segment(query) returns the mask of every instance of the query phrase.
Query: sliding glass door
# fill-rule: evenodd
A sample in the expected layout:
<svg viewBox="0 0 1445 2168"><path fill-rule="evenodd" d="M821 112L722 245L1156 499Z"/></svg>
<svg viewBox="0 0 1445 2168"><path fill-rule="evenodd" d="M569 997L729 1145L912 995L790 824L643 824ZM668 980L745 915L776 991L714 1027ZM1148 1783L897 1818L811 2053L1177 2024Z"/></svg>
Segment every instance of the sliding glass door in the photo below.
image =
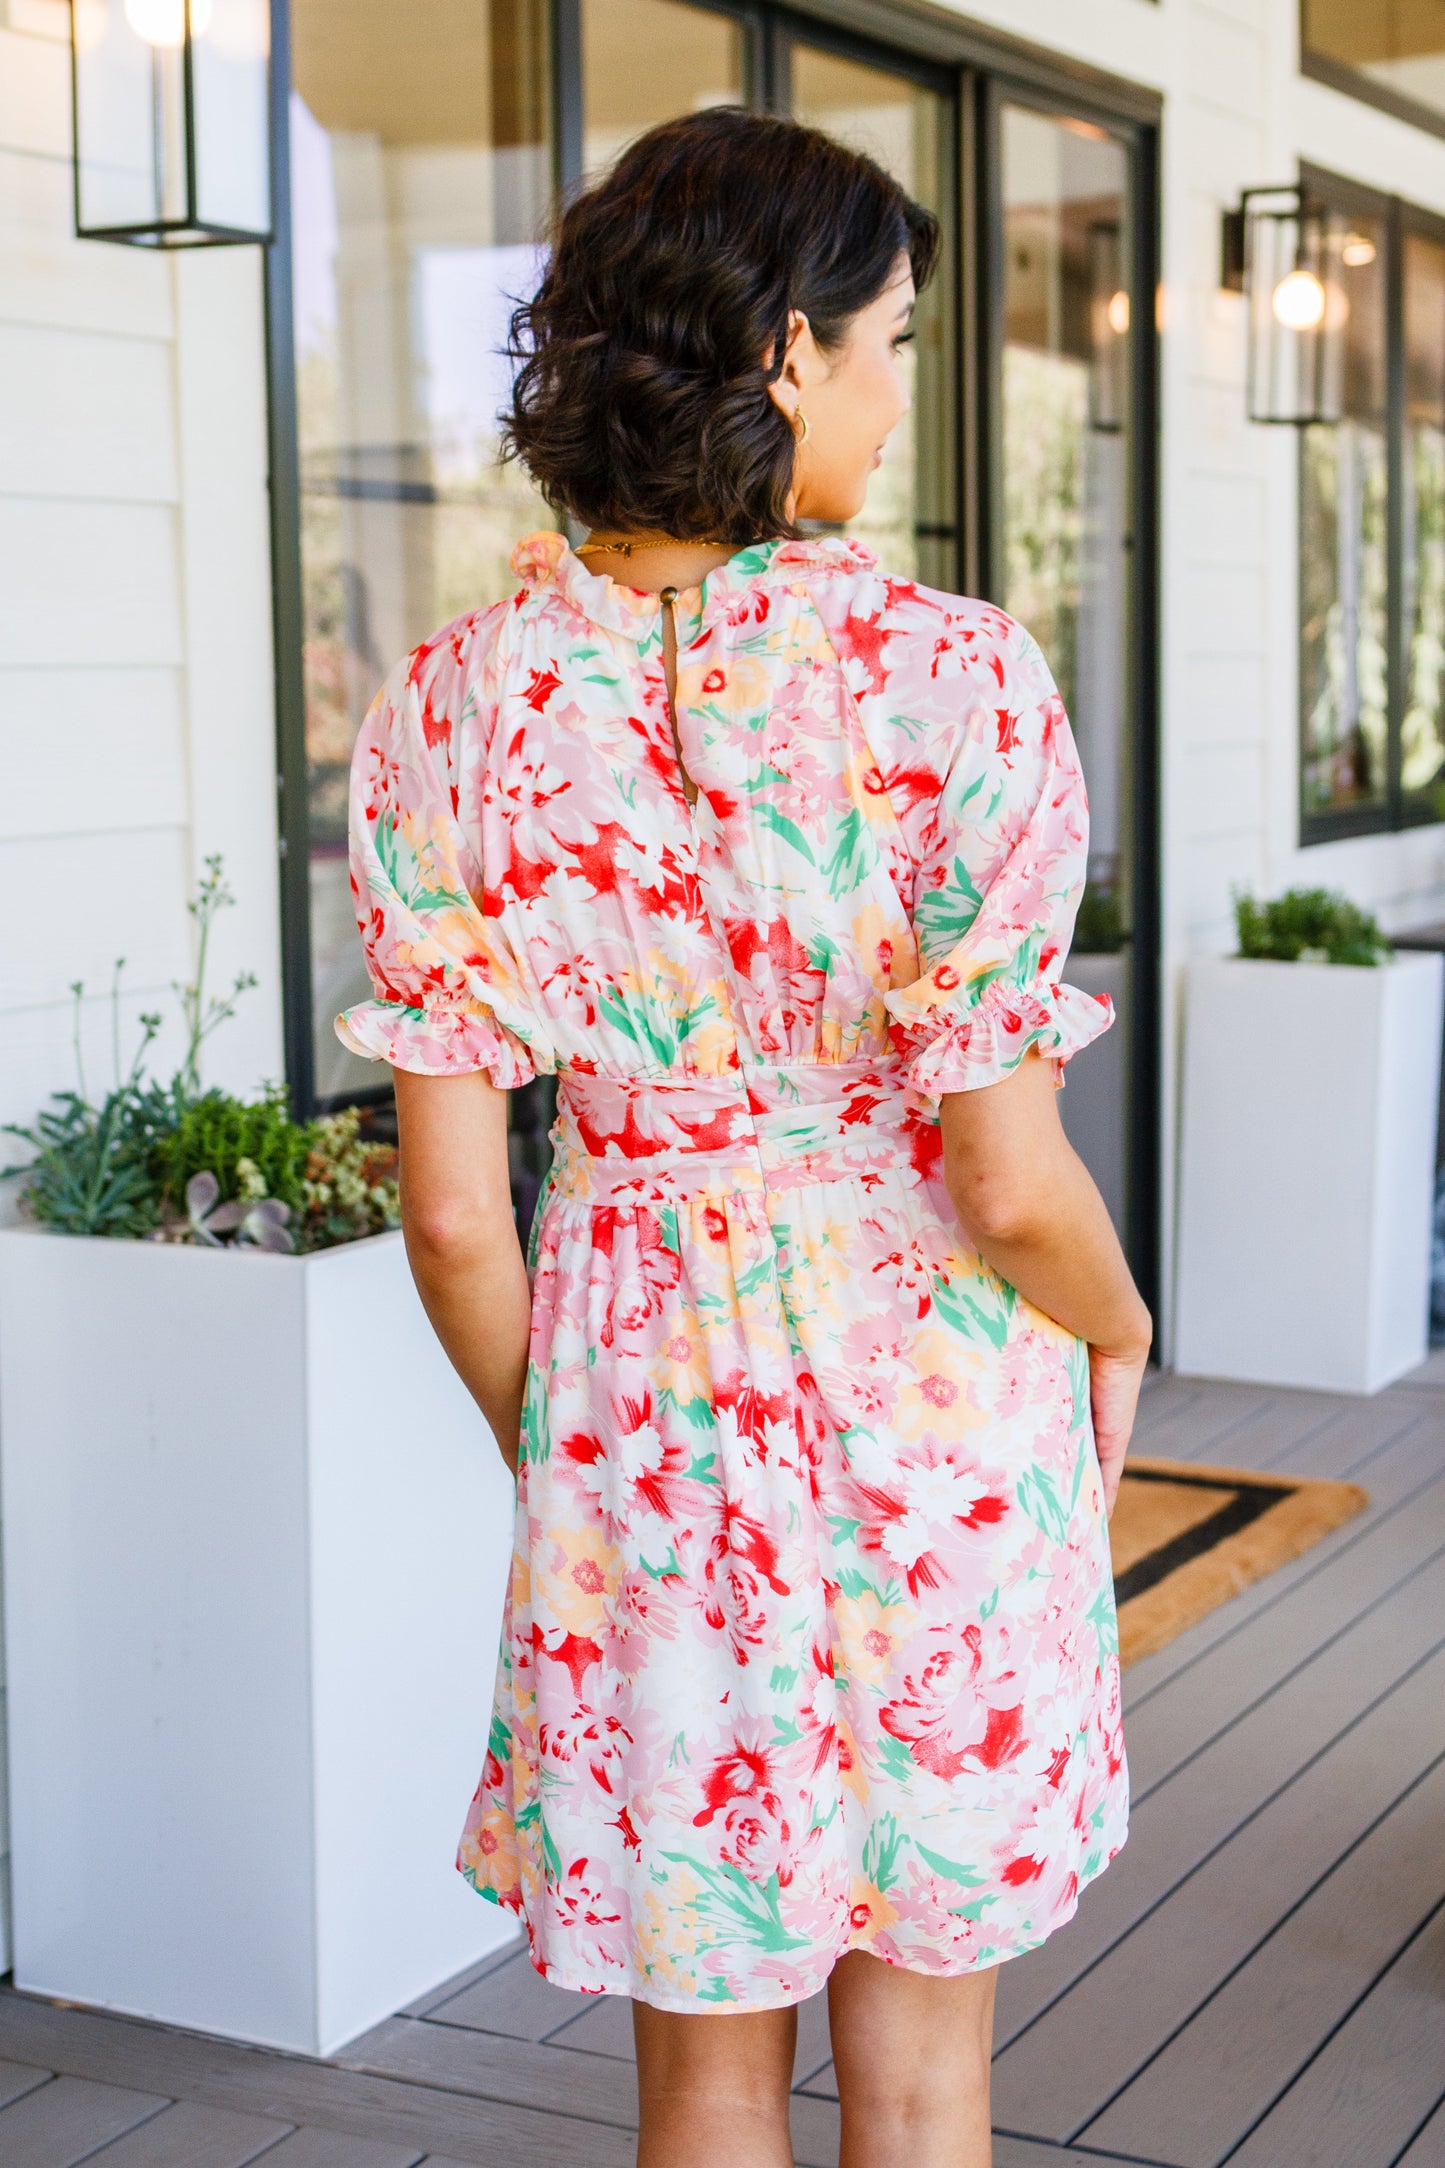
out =
<svg viewBox="0 0 1445 2168"><path fill-rule="evenodd" d="M367 993L346 868L347 770L359 724L386 670L444 620L508 591L508 554L516 537L549 517L521 471L496 463L496 413L509 381L500 348L511 303L533 282L552 181L545 0L406 0L293 0L290 130L292 284L300 503L313 1093L322 1100L377 1087L378 1071L341 1048L331 1027L337 1009Z"/></svg>
<svg viewBox="0 0 1445 2168"><path fill-rule="evenodd" d="M1091 118L1002 95L996 100L997 186L993 243L998 301L992 327L992 592L1039 640L1070 713L1090 796L1091 840L1087 887L1069 967L1071 980L1114 1000L1119 1024L1071 1065L1061 1107L1070 1136L1093 1173L1122 1235L1134 1220L1131 1193L1138 1185L1138 1065L1152 1063L1148 1027L1141 1045L1136 934L1150 899L1141 895L1136 489L1137 209L1128 139Z"/></svg>

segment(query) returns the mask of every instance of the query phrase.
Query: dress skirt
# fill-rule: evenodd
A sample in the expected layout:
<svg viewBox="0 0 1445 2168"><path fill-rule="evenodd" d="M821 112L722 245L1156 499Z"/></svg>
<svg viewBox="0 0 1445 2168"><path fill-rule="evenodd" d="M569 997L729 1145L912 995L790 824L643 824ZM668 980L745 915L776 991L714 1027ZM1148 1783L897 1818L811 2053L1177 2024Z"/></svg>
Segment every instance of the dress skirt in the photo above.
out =
<svg viewBox="0 0 1445 2168"><path fill-rule="evenodd" d="M457 1862L474 1888L522 1915L536 1967L562 1988L621 1993L675 2011L772 2008L810 1997L852 1948L919 1972L954 1976L1022 1953L1059 1927L1125 1839L1127 1795L1107 1527L1091 1431L1086 1348L1002 1281L966 1243L942 1180L937 1119L889 1061L802 1064L638 1081L568 1071L562 1078L553 1169L533 1236L534 1311L514 1554L489 1749Z"/></svg>

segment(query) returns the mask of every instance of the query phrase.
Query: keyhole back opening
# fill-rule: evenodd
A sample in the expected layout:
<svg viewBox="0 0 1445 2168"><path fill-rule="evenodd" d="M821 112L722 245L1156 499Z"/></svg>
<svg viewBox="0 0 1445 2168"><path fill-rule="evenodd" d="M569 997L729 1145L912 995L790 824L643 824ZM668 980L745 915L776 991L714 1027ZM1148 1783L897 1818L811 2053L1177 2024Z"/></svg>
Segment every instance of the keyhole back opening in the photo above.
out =
<svg viewBox="0 0 1445 2168"><path fill-rule="evenodd" d="M661 590L663 657L668 714L672 732L674 751L683 792L689 806L695 806L698 795L697 787L688 773L683 757L676 708L677 656L677 634L674 608L677 594L675 586Z"/></svg>

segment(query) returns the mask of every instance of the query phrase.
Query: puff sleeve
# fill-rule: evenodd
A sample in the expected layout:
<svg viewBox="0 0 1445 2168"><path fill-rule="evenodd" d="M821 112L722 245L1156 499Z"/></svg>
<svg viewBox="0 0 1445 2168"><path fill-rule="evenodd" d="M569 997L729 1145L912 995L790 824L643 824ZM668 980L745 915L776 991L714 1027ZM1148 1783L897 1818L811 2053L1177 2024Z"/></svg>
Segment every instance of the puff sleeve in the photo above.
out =
<svg viewBox="0 0 1445 2168"><path fill-rule="evenodd" d="M350 858L353 899L375 998L347 1009L336 1020L337 1034L350 1051L422 1075L486 1071L499 1088L520 1086L537 1073L528 1043L516 1027L525 1017L517 971L496 924L483 910L483 873L458 812L460 796L487 750L477 731L482 618L447 628L401 664L374 701L358 738L351 765Z"/></svg>
<svg viewBox="0 0 1445 2168"><path fill-rule="evenodd" d="M925 975L885 996L895 1040L907 1057L906 1081L936 1106L941 1095L990 1085L1014 1071L1030 1047L1064 1063L1114 1021L1111 1001L1072 989L1060 977L1085 880L1088 836L1087 795L1064 706L1037 645L1022 627L994 612L996 632L981 666L936 805L921 833L922 851L915 892L914 927Z"/></svg>

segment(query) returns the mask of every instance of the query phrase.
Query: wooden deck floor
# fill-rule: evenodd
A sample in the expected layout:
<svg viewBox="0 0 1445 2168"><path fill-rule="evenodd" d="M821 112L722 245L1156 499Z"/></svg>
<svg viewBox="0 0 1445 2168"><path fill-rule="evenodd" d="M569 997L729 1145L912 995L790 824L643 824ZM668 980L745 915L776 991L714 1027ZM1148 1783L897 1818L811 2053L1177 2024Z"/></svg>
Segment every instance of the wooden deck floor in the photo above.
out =
<svg viewBox="0 0 1445 2168"><path fill-rule="evenodd" d="M1110 2162L1213 2168L1445 2168L1445 1356L1370 1401L1162 1379L1146 1395L1140 1447L1178 1457L1357 1479L1372 1493L1369 1511L1127 1674L1127 1731L1135 1803L1130 1843L1063 1932L1001 1973L995 2075L996 2168L1084 2168ZM634 2110L628 2006L550 1989L519 1955L505 1954L358 2040L330 2064L282 2056L0 1992L0 2154L5 2168L233 2168L261 2158L278 2168L441 2168L629 2168ZM805 2168L830 2168L837 2158L837 2114L823 2009L803 2008L795 2098L795 2150Z"/></svg>

